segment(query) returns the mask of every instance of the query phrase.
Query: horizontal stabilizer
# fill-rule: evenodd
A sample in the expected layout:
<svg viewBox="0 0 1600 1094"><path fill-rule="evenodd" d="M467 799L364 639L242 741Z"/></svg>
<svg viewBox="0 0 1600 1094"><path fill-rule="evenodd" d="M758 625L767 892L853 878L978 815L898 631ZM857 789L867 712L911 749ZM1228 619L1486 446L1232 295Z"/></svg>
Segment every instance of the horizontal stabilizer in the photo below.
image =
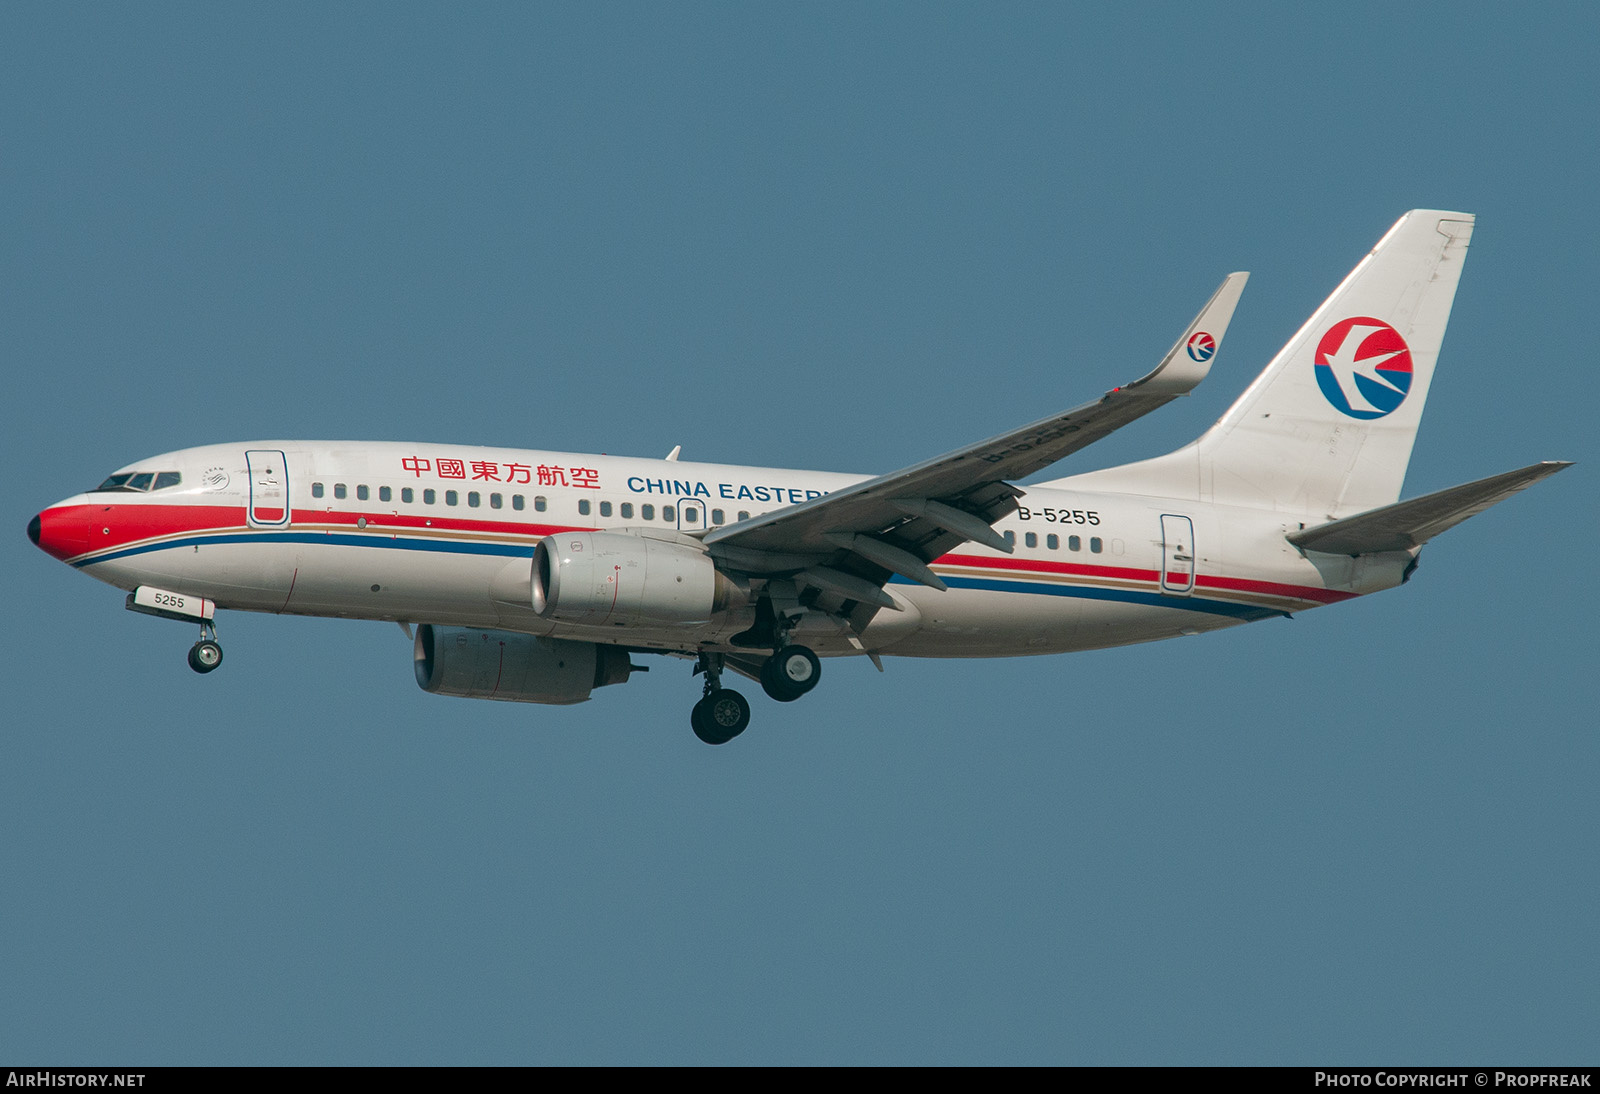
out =
<svg viewBox="0 0 1600 1094"><path fill-rule="evenodd" d="M1287 539L1299 548L1327 553L1353 555L1410 550L1531 485L1571 465L1569 461L1545 461L1538 464L1375 509L1290 534Z"/></svg>

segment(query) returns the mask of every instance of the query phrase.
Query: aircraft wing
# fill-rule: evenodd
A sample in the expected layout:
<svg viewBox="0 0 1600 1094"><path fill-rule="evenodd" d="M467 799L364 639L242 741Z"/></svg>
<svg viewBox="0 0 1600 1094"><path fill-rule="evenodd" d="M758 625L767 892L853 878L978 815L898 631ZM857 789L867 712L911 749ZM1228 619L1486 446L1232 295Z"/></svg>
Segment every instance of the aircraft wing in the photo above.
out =
<svg viewBox="0 0 1600 1094"><path fill-rule="evenodd" d="M1572 465L1566 461L1545 461L1527 467L1375 509L1289 534L1288 541L1307 550L1356 556L1369 553L1408 550L1423 545L1432 538L1548 476Z"/></svg>
<svg viewBox="0 0 1600 1094"><path fill-rule="evenodd" d="M1231 273L1153 372L1092 402L946 454L791 507L711 531L704 540L722 566L752 574L795 574L797 581L846 601L896 607L880 588L894 572L940 589L944 585L924 565L962 542L976 541L1009 553L1011 548L991 525L1015 510L1019 490L1007 481L1027 477L1188 392L1206 377L1249 274Z"/></svg>

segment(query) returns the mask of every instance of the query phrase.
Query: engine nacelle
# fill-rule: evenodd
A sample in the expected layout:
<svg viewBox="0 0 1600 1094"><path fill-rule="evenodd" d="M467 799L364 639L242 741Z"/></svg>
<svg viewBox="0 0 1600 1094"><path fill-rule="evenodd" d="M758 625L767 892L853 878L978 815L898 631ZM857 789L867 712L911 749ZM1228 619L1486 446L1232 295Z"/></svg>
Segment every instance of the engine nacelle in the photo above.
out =
<svg viewBox="0 0 1600 1094"><path fill-rule="evenodd" d="M510 632L424 624L418 628L414 644L414 669L419 686L430 693L473 698L565 705L587 701L593 688L626 682L632 669L628 652L621 648Z"/></svg>
<svg viewBox="0 0 1600 1094"><path fill-rule="evenodd" d="M696 547L623 533L571 532L549 536L537 544L532 563L531 605L542 618L569 623L595 625L680 624L706 621L733 602L739 588L717 570L710 556Z"/></svg>

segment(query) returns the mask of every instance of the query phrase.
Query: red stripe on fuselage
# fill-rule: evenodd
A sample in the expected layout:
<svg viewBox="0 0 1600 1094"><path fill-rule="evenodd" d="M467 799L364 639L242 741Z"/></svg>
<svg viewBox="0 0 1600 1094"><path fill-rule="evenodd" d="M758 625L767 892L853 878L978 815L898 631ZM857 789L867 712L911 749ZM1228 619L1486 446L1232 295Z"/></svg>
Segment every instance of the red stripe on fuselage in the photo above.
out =
<svg viewBox="0 0 1600 1094"><path fill-rule="evenodd" d="M948 554L936 560L933 565L945 564L997 569L1154 582L1158 580L1158 570L1058 562L1028 558L975 556Z"/></svg>
<svg viewBox="0 0 1600 1094"><path fill-rule="evenodd" d="M80 520L89 526L87 550L95 553L150 539L246 527L246 507L191 504L132 504L115 502L104 505L77 505L49 511L66 520ZM532 540L581 528L549 524L462 518L383 511L363 512L322 509L294 509L290 528L308 532L331 525L358 528L359 519L366 518L366 531L378 533L416 531L526 537ZM978 556L952 553L937 559L932 565L962 566L997 571L1158 583L1161 574L1155 569L1063 562L1030 558ZM1216 590L1331 603L1355 598L1360 594L1301 585L1203 574L1196 577L1195 586Z"/></svg>
<svg viewBox="0 0 1600 1094"><path fill-rule="evenodd" d="M1333 603L1355 598L1361 594L1328 589L1258 580L1208 575L1199 575L1196 579L1197 586L1226 590L1317 601L1324 603Z"/></svg>
<svg viewBox="0 0 1600 1094"><path fill-rule="evenodd" d="M948 554L933 562L935 566L943 564L1015 571L1158 583L1161 573L1154 569L1093 565L1011 557L994 558L956 554ZM1206 575L1196 575L1195 586L1234 592L1261 594L1279 597L1329 603L1355 598L1358 594L1315 587L1251 579ZM1187 575L1173 575L1179 585L1184 584Z"/></svg>
<svg viewBox="0 0 1600 1094"><path fill-rule="evenodd" d="M241 506L164 505L114 503L100 505L78 505L55 510L65 518L84 521L88 528L86 552L98 552L145 540L186 532L205 531L236 527L244 525L245 509Z"/></svg>
<svg viewBox="0 0 1600 1094"><path fill-rule="evenodd" d="M367 529L388 529L446 531L504 535L522 535L540 537L570 530L585 530L562 525L523 523L514 521L466 519L433 515L415 515L390 511L367 512L303 509L293 511L292 526L341 525L357 527L360 519L365 517Z"/></svg>
<svg viewBox="0 0 1600 1094"><path fill-rule="evenodd" d="M63 520L81 521L91 530L87 538L87 552L97 553L149 540L188 534L247 528L245 507L186 504L138 504L114 503L107 505L80 505L51 510ZM294 510L290 530L315 531L318 526L339 525L356 529L364 516L368 532L420 530L537 538L569 530L566 526L489 520L469 520L437 516L418 516L385 512L372 513L305 509Z"/></svg>

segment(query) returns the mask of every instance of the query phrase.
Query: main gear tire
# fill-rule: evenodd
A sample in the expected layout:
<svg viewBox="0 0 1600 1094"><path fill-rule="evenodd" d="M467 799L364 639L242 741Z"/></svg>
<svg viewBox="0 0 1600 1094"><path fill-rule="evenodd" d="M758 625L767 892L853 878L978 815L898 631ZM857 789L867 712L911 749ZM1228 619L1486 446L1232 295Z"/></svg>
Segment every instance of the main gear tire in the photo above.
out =
<svg viewBox="0 0 1600 1094"><path fill-rule="evenodd" d="M812 690L820 680L821 672L820 661L812 650L800 645L789 645L778 650L763 664L760 675L763 690L776 701L791 702Z"/></svg>
<svg viewBox="0 0 1600 1094"><path fill-rule="evenodd" d="M750 723L750 707L748 701L738 692L731 689L716 689L694 705L691 714L691 725L697 737L705 743L713 745L724 744L741 734Z"/></svg>

